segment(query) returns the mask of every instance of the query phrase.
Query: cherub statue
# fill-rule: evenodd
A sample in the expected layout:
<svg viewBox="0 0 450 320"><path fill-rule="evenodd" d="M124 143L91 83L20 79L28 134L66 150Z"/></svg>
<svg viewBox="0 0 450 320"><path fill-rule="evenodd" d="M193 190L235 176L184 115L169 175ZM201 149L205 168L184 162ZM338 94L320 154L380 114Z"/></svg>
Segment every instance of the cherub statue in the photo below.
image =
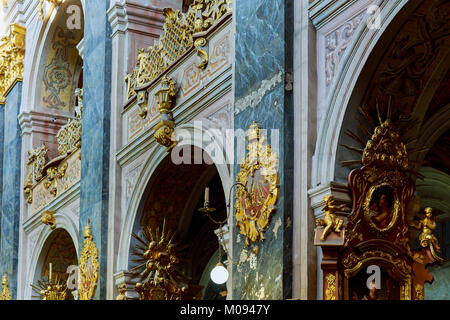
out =
<svg viewBox="0 0 450 320"><path fill-rule="evenodd" d="M345 204L339 205L334 205L335 201L333 195L328 195L324 197L325 207L321 210L325 212L325 219L316 219L316 226L325 226L323 233L320 239L323 242L332 230L337 233L340 233L343 222L343 218L337 218L335 214L336 210L342 210L345 208Z"/></svg>
<svg viewBox="0 0 450 320"><path fill-rule="evenodd" d="M117 297L116 296L116 300L127 300L126 294L125 294L127 290L127 287L125 283L123 283L118 286L118 291L119 293Z"/></svg>
<svg viewBox="0 0 450 320"><path fill-rule="evenodd" d="M440 252L440 248L438 242L438 240L432 231L436 228L436 224L435 220L432 215L432 208L427 207L424 211L425 211L425 217L417 224L411 224L411 226L422 231L419 236L420 245L425 248L429 247L433 258L439 261L443 261L443 259L438 256L435 252Z"/></svg>

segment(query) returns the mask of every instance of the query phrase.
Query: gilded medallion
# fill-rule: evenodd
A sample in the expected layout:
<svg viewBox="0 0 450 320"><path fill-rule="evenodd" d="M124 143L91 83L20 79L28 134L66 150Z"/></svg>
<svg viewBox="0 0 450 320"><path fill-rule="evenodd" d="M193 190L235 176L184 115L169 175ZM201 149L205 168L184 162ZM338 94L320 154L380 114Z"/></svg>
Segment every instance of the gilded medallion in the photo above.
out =
<svg viewBox="0 0 450 320"><path fill-rule="evenodd" d="M255 242L264 240L264 232L268 226L272 215L275 210L279 195L278 156L276 153L272 153L271 146L266 143L266 136L260 136L260 125L253 121L248 132L248 144L247 148L248 152L246 157L240 165L240 171L237 177L237 182L246 187L248 193L242 188L237 188L235 205L237 226L242 234L246 236L246 245L250 245L250 241Z"/></svg>

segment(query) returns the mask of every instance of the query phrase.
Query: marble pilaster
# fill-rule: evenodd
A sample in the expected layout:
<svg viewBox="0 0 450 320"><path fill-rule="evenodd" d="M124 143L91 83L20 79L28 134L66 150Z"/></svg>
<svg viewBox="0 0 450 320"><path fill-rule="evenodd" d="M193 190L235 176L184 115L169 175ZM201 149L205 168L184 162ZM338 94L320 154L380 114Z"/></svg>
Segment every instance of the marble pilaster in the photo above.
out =
<svg viewBox="0 0 450 320"><path fill-rule="evenodd" d="M99 0L97 1L86 1L84 36L84 81L82 133L82 160L80 194L81 203L79 224L80 238L80 248L83 248L83 231L89 217L91 224L93 237L99 252L99 277L94 299L106 299L108 222L109 172L110 140L111 69L111 29L107 14L109 7L109 0Z"/></svg>
<svg viewBox="0 0 450 320"><path fill-rule="evenodd" d="M12 296L12 300L17 298L17 282L19 235L20 213L21 181L20 169L22 140L21 137L21 129L19 124L18 117L22 95L22 82L18 82L7 95L6 103L4 107L3 145L2 178L2 191L8 190L1 194L2 201L0 255L0 270L7 273Z"/></svg>
<svg viewBox="0 0 450 320"><path fill-rule="evenodd" d="M292 152L287 152L292 145L292 48L293 25L288 22L293 20L293 1L271 0L256 0L254 1L236 1L233 16L236 22L234 86L235 90L234 129L247 130L253 121L257 121L267 132L268 140L279 156L280 196L277 205L277 211L273 214L271 222L265 233L266 240L258 243L259 250L255 263L246 263L241 266L233 268L233 290L232 299L282 299L291 297L292 293L292 191L292 167L293 163ZM233 231L233 257L237 261L246 248L244 239L237 228ZM235 172L239 172L239 163L235 163ZM237 145L235 155L242 154ZM242 161L237 157L236 162Z"/></svg>

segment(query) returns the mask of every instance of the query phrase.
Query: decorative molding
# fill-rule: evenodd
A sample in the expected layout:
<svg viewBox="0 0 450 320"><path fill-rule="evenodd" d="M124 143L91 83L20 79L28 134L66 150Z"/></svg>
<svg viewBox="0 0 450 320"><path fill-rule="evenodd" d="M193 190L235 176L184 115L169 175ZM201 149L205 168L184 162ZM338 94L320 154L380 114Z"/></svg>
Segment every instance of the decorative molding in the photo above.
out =
<svg viewBox="0 0 450 320"><path fill-rule="evenodd" d="M110 22L112 31L111 32L111 37L114 38L117 34L118 33L124 33L127 31L128 25L127 5L124 3L118 3L116 2L115 4L108 9L107 13L109 22Z"/></svg>
<svg viewBox="0 0 450 320"><path fill-rule="evenodd" d="M7 35L2 37L0 43L0 104L5 104L7 95L17 82L23 80L24 63L23 65L25 50L25 40L26 28L17 24L10 24Z"/></svg>
<svg viewBox="0 0 450 320"><path fill-rule="evenodd" d="M325 62L326 86L328 87L334 77L337 70L339 66L340 61L343 56L346 49L353 40L353 36L358 27L363 20L365 14L365 10L364 10L346 22L335 30L329 33L325 37Z"/></svg>
<svg viewBox="0 0 450 320"><path fill-rule="evenodd" d="M339 0L335 1L323 0L316 0L311 3L309 7L309 15L316 29L320 29L322 27L334 18L343 12L348 8L361 0Z"/></svg>
<svg viewBox="0 0 450 320"><path fill-rule="evenodd" d="M308 194L310 199L310 205L314 213L314 218L320 218L324 216L324 212L321 210L324 204L323 198L328 195L332 195L335 200L340 203L344 203L351 207L352 200L350 191L347 185L331 181L328 185L324 186L319 186L308 190ZM349 214L344 212L340 212L340 214Z"/></svg>
<svg viewBox="0 0 450 320"><path fill-rule="evenodd" d="M126 187L125 192L126 190L126 196L125 196L127 205L130 198L136 184L136 182L139 177L143 163L141 163L128 172L127 176L125 178Z"/></svg>

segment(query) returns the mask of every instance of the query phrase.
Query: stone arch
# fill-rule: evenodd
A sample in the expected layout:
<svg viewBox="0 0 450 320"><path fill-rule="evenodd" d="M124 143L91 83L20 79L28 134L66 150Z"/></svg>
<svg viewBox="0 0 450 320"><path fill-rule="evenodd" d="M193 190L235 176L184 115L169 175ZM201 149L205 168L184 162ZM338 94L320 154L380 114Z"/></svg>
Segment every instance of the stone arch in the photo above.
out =
<svg viewBox="0 0 450 320"><path fill-rule="evenodd" d="M68 0L58 7L53 9L44 20L40 20L37 10L35 11L34 24L37 25L34 29L34 35L27 35L26 52L32 52L32 54L27 55L24 73L28 76L24 77L24 83L23 102L21 108L21 112L34 110L39 111L46 111L40 105L40 100L43 78L43 68L47 62L48 52L57 27L63 18L68 15L64 10L69 6L74 4L81 6L83 14L84 12L84 4L85 0ZM82 26L81 33L84 30L83 15L82 20ZM71 115L69 111L67 114L61 113L61 115ZM78 68L77 73L79 73L81 69ZM58 116L60 112L56 111Z"/></svg>
<svg viewBox="0 0 450 320"><path fill-rule="evenodd" d="M151 178L163 161L169 155L161 145L157 145L150 150L148 155L148 159L145 163L138 178L126 209L128 214L126 215L122 226L119 243L117 264L116 271L124 271L128 270L128 266L130 254L130 247L133 229L139 210L142 210L143 205L142 200ZM183 140L179 142L178 146L189 145L202 149L207 153L203 148L204 144L201 137L210 138L216 150L220 150L222 154L216 155L216 159L223 159L224 163L214 163L220 178L225 195L225 202L229 201L227 192L233 183L233 179L230 165L226 164L225 160L227 157L224 146L212 138L212 134L203 128L190 124L186 124L178 126L177 130L183 129L193 138L191 141Z"/></svg>
<svg viewBox="0 0 450 320"><path fill-rule="evenodd" d="M58 212L54 215L57 228L54 231L47 226L42 227L31 254L29 266L27 274L27 283L25 284L24 295L24 299L31 299L32 293L32 289L29 283L34 283L37 276L37 270L43 263L42 259L52 240L52 232L58 230L63 230L69 234L75 248L78 258L79 252L78 227L67 215Z"/></svg>
<svg viewBox="0 0 450 320"><path fill-rule="evenodd" d="M391 36L400 26L414 6L406 1L378 1L374 3L380 7L380 29L368 29L362 23L351 45L347 49L334 79L330 86L330 90L326 102L327 107L325 115L319 125L318 137L312 163L312 187L325 185L334 180L339 138L346 112L350 108L359 104L369 80L364 76L372 72L366 72L370 68L375 68L376 64L368 64L369 60L378 61L385 50L375 50L376 45L379 49L383 49L383 45L389 42Z"/></svg>

